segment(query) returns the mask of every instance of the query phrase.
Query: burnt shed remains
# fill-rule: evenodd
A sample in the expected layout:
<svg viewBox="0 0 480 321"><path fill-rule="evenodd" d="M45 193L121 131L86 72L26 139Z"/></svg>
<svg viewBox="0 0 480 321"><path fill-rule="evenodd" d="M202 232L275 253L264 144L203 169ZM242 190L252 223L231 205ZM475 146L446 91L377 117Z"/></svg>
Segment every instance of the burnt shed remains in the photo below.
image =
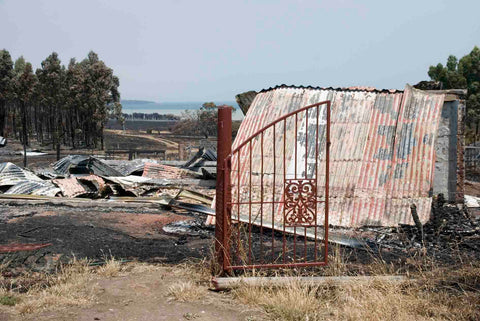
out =
<svg viewBox="0 0 480 321"><path fill-rule="evenodd" d="M233 149L258 130L279 117L308 105L327 100L331 101L330 199L330 225L347 227L374 226L396 226L400 224L414 224L410 207L415 204L420 222L425 223L430 219L433 195L443 194L449 202L463 203L464 195L464 118L465 113L464 90L419 90L407 84L404 90L379 90L369 87L329 88L288 86L283 85L256 92L251 91L237 96L237 100L245 116L234 142ZM306 159L306 166L295 169L299 171L309 171L315 157L314 148L304 146L306 138L296 140L294 128L279 129L275 136L279 141L277 146L281 146L285 130L286 146L290 146L290 158ZM240 192L246 184L247 171L255 172L255 165L250 169L241 167L238 173L232 171L232 181L240 180ZM311 123L304 117L298 120L298 126L306 136ZM283 209L278 208L274 220L281 225ZM284 168L275 168L272 172L288 172L292 170L287 163ZM267 145L263 145L266 158L275 157ZM254 159L260 147L260 142L253 142ZM282 162L265 159L263 161L282 166ZM316 128L314 132L322 133L322 128ZM320 186L324 178L318 176ZM325 156L319 153L320 161ZM260 163L257 158L252 163ZM266 226L272 222L263 222ZM277 190L282 191L282 185Z"/></svg>

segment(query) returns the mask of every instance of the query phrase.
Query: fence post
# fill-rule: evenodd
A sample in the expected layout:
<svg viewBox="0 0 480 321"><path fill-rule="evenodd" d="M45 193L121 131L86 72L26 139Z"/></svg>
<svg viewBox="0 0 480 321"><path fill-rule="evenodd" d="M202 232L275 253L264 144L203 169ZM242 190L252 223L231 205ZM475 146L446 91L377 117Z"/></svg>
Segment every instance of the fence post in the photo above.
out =
<svg viewBox="0 0 480 321"><path fill-rule="evenodd" d="M229 184L230 173L229 168L225 166L225 160L231 152L232 138L232 107L224 105L218 107L217 138L217 168L215 216L216 217L215 232L215 252L218 264L224 273L229 254L229 243L227 230L229 227L229 222L226 211L227 208L226 203L229 198L230 189Z"/></svg>

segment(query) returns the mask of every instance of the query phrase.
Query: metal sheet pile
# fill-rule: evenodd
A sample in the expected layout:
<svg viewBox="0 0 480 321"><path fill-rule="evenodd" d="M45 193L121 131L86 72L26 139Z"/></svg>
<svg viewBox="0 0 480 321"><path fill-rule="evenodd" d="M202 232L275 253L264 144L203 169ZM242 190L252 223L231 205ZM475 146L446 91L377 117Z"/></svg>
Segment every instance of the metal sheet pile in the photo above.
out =
<svg viewBox="0 0 480 321"><path fill-rule="evenodd" d="M6 195L29 195L58 197L108 198L112 196L157 196L162 188L186 187L200 185L211 188L215 186L215 181L205 181L202 174L187 169L161 164L154 160L102 160L96 157L81 155L69 155L52 164L52 168L40 170L37 175L29 170L20 167L12 163L0 163L0 193Z"/></svg>

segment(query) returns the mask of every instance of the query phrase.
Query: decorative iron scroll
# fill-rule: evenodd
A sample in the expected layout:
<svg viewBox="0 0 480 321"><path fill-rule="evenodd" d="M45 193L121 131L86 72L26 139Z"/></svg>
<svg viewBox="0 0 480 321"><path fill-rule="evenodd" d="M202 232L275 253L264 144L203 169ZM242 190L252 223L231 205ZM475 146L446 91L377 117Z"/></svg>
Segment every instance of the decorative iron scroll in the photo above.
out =
<svg viewBox="0 0 480 321"><path fill-rule="evenodd" d="M284 206L285 210L284 223L285 226L309 226L316 225L316 179L285 179L285 199Z"/></svg>

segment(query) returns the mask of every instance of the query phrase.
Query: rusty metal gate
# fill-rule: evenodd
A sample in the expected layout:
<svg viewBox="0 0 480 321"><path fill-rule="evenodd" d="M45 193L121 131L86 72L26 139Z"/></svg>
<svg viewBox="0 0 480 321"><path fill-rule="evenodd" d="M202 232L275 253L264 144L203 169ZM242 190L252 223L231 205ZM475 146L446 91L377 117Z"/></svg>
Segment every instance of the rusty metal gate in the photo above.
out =
<svg viewBox="0 0 480 321"><path fill-rule="evenodd" d="M218 124L216 222L216 252L218 261L224 272L241 269L266 268L301 267L326 265L328 256L328 214L330 123L330 101L323 101L300 109L287 114L258 130L231 151L231 108L220 106Z"/></svg>

